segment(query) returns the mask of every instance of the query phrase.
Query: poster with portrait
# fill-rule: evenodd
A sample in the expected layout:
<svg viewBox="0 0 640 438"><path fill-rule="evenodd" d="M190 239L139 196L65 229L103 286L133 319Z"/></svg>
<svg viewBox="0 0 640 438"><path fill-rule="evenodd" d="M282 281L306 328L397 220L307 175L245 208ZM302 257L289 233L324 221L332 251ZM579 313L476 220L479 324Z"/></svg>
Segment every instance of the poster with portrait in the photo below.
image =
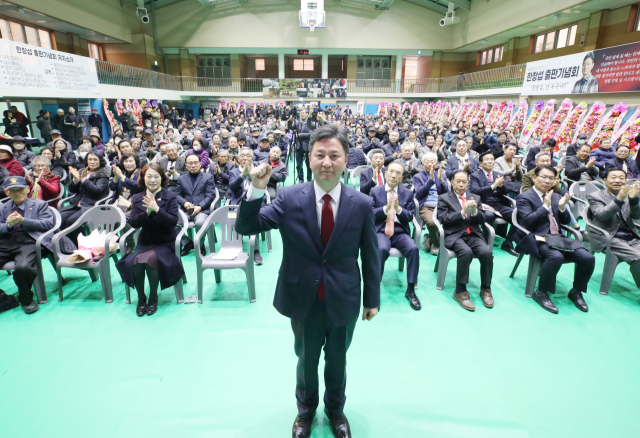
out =
<svg viewBox="0 0 640 438"><path fill-rule="evenodd" d="M554 58L528 63L523 84L522 94L527 95L573 94L621 92L640 91L640 42L634 43Z"/></svg>

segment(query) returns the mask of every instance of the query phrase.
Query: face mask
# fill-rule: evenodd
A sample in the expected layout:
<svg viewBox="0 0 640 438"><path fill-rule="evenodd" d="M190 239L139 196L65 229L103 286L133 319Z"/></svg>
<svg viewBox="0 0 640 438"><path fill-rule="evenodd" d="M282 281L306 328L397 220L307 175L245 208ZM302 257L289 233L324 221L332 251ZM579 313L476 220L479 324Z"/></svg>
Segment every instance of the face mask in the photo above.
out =
<svg viewBox="0 0 640 438"><path fill-rule="evenodd" d="M24 149L25 145L23 144L16 144L12 146L14 147L14 149L19 151Z"/></svg>
<svg viewBox="0 0 640 438"><path fill-rule="evenodd" d="M582 139L581 139L577 141L578 145L584 145L586 142L586 140Z"/></svg>
<svg viewBox="0 0 640 438"><path fill-rule="evenodd" d="M198 151L202 148L200 146L196 145L194 145L193 148L194 151Z"/></svg>
<svg viewBox="0 0 640 438"><path fill-rule="evenodd" d="M87 156L88 152L80 152L80 154L79 154L83 159Z"/></svg>

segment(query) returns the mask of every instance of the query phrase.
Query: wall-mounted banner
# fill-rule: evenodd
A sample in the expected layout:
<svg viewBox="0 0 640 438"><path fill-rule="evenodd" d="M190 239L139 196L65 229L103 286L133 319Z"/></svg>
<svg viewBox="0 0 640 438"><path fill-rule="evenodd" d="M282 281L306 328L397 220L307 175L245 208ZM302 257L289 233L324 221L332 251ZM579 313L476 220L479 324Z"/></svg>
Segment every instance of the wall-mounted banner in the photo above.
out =
<svg viewBox="0 0 640 438"><path fill-rule="evenodd" d="M347 79L280 79L280 98L342 98L347 97Z"/></svg>
<svg viewBox="0 0 640 438"><path fill-rule="evenodd" d="M263 89L263 98L276 98L280 97L280 83L279 79L262 79Z"/></svg>
<svg viewBox="0 0 640 438"><path fill-rule="evenodd" d="M633 43L625 45L618 46L538 61L527 63L522 94L527 95L538 95L619 92L640 91L640 43Z"/></svg>
<svg viewBox="0 0 640 438"><path fill-rule="evenodd" d="M74 92L99 93L100 91L95 61L94 59L19 43L3 39L0 42L0 88L49 90L60 90Z"/></svg>

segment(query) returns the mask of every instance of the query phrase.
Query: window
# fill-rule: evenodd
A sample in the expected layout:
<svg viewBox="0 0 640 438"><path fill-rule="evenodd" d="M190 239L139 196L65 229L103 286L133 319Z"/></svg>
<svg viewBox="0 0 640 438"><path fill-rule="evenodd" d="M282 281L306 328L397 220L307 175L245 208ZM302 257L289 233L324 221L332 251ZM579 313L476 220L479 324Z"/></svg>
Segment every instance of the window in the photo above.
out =
<svg viewBox="0 0 640 438"><path fill-rule="evenodd" d="M479 52L479 65L483 65L495 62L501 62L503 55L504 46L500 46L493 48L489 49Z"/></svg>
<svg viewBox="0 0 640 438"><path fill-rule="evenodd" d="M17 42L37 46L48 49L53 49L51 33L49 30L36 28L32 26L26 25L16 22L0 19L0 38L10 40Z"/></svg>
<svg viewBox="0 0 640 438"><path fill-rule="evenodd" d="M296 71L304 70L307 71L313 71L314 69L314 60L312 59L294 59L293 70Z"/></svg>
<svg viewBox="0 0 640 438"><path fill-rule="evenodd" d="M405 70L404 79L407 80L416 80L417 78L417 59L406 59L405 62Z"/></svg>
<svg viewBox="0 0 640 438"><path fill-rule="evenodd" d="M89 57L92 58L97 59L101 59L100 52L101 54L100 46L97 44L89 42L88 45Z"/></svg>
<svg viewBox="0 0 640 438"><path fill-rule="evenodd" d="M260 70L264 71L265 69L265 60L263 59L255 59L255 69L256 71Z"/></svg>
<svg viewBox="0 0 640 438"><path fill-rule="evenodd" d="M533 51L533 53L539 53L545 51L562 48L574 45L577 32L577 23L563 28L535 36Z"/></svg>

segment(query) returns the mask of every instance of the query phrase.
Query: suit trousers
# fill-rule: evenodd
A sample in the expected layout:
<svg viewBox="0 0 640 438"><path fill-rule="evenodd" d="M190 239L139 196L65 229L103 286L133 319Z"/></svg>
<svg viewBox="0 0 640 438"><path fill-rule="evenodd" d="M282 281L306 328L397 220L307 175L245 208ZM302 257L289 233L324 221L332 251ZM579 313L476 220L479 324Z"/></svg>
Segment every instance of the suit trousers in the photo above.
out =
<svg viewBox="0 0 640 438"><path fill-rule="evenodd" d="M342 415L346 398L345 394L346 382L346 354L350 346L358 317L346 325L337 327L330 324L328 317L325 303L317 298L313 307L306 319L302 320L291 319L291 324L295 339L294 348L298 360L297 367L297 375L296 396L299 416L310 419L314 417L319 401L319 395L318 368L321 351L324 348L325 362L324 373L325 387L324 402L327 409L331 415Z"/></svg>
<svg viewBox="0 0 640 438"><path fill-rule="evenodd" d="M560 251L555 249L549 248L547 244L538 242L538 249L543 261L540 269L538 289L543 292L551 293L555 293L557 273L565 261L574 263L575 265L573 288L581 292L586 292L588 283L594 270L595 262L594 256L584 248L580 248L573 252Z"/></svg>
<svg viewBox="0 0 640 438"><path fill-rule="evenodd" d="M298 176L298 182L304 182L303 161L306 166L307 176L306 182L312 181L312 174L309 161L308 151L305 151L301 149L296 149L296 168Z"/></svg>
<svg viewBox="0 0 640 438"><path fill-rule="evenodd" d="M433 211L435 210L435 206L429 206L425 205L420 208L419 215L426 225L432 245L439 249L440 242L439 237L440 239L438 228L433 220Z"/></svg>
<svg viewBox="0 0 640 438"><path fill-rule="evenodd" d="M25 306L29 305L33 300L32 286L37 274L35 263L36 253L35 242L33 238L25 232L14 232L9 234L8 238L3 239L0 245L0 267L10 262L15 262L16 267L13 276L14 281L18 289L19 295L19 302Z"/></svg>
<svg viewBox="0 0 640 438"><path fill-rule="evenodd" d="M403 232L399 233L396 225L396 231L390 239L383 233L377 232L378 249L381 267L381 278L384 272L384 267L392 247L399 250L402 255L406 258L407 270L407 280L408 284L416 284L419 270L419 251L412 238L407 234Z"/></svg>
<svg viewBox="0 0 640 438"><path fill-rule="evenodd" d="M468 234L465 232L454 243L449 249L453 251L457 257L456 288L455 292L464 292L469 281L469 270L471 262L474 257L478 258L480 265L481 288L490 288L491 286L493 267L493 257L492 250L484 240L474 234Z"/></svg>
<svg viewBox="0 0 640 438"><path fill-rule="evenodd" d="M611 243L611 249L614 255L620 260L629 264L630 266L630 271L634 279L636 286L640 288L640 239L624 240L614 237Z"/></svg>

